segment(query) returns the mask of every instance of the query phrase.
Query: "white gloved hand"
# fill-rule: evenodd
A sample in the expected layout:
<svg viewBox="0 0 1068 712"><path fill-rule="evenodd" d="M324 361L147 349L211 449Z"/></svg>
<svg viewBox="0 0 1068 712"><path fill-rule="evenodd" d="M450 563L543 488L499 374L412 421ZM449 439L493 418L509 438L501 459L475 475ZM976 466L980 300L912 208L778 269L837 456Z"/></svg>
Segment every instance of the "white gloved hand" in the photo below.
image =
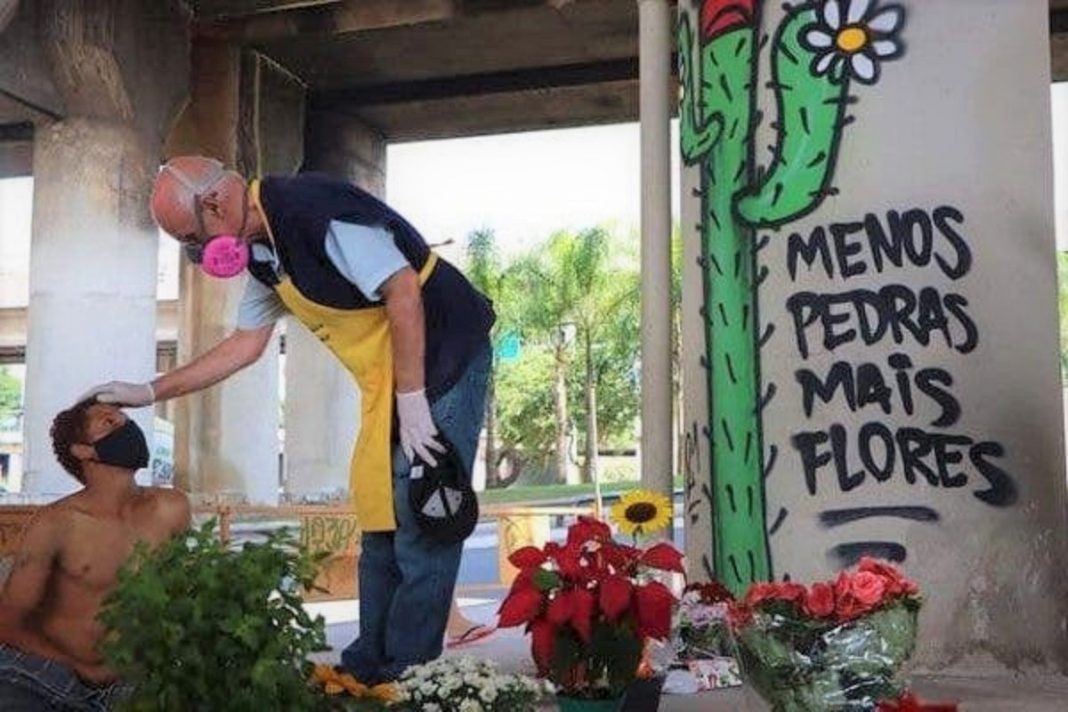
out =
<svg viewBox="0 0 1068 712"><path fill-rule="evenodd" d="M401 447L408 461L412 462L416 454L426 463L433 467L437 465L437 461L431 453L431 449L441 453L447 452L445 448L434 437L439 433L433 421L425 390L395 394Z"/></svg>
<svg viewBox="0 0 1068 712"><path fill-rule="evenodd" d="M140 384L114 381L94 387L80 397L78 402L93 399L100 403L106 403L129 407L143 407L151 405L155 402L155 393L150 383Z"/></svg>

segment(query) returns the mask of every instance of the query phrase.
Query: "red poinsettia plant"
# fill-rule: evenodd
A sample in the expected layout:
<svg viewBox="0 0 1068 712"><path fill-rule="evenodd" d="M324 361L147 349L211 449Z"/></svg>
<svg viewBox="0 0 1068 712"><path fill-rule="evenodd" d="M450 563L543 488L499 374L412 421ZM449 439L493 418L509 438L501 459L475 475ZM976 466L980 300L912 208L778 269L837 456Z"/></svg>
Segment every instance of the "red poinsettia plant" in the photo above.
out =
<svg viewBox="0 0 1068 712"><path fill-rule="evenodd" d="M667 587L649 576L652 571L684 573L682 556L671 544L661 543L642 549L614 542L608 524L590 517L582 517L569 528L565 545L549 542L543 548L525 547L511 554L510 560L520 571L501 606L499 625L503 627L525 626L532 639L532 654L540 674L550 680L566 696L586 698L617 698L637 676L645 642L650 639L663 640L669 636L675 597Z"/></svg>

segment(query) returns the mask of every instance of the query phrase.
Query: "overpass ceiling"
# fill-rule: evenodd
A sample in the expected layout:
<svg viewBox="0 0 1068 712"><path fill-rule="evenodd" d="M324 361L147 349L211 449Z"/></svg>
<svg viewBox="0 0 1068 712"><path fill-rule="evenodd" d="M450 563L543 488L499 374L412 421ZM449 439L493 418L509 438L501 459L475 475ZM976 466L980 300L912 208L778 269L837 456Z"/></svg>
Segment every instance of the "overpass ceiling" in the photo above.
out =
<svg viewBox="0 0 1068 712"><path fill-rule="evenodd" d="M200 33L231 36L269 56L309 84L311 106L354 114L393 140L421 139L547 127L636 120L638 113L638 3L634 0L321 0L308 7L284 9L285 0L201 0L197 5ZM221 20L202 15L210 5ZM234 15L241 5L247 9L245 16Z"/></svg>

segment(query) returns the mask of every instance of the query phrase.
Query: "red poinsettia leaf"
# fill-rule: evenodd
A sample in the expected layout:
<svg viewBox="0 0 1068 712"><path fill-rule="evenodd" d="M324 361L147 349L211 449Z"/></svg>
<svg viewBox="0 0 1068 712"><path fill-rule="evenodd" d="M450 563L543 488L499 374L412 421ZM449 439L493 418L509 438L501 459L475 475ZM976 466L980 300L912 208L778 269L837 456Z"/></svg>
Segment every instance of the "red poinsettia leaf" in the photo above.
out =
<svg viewBox="0 0 1068 712"><path fill-rule="evenodd" d="M555 625L562 625L568 622L573 613L574 605L574 589L562 590L550 601L546 611L546 618Z"/></svg>
<svg viewBox="0 0 1068 712"><path fill-rule="evenodd" d="M512 553L509 557L509 562L519 569L527 569L536 568L542 565L547 559L546 554L538 548L531 546L527 546L519 549Z"/></svg>
<svg viewBox="0 0 1068 712"><path fill-rule="evenodd" d="M661 640L667 638L670 633L672 609L675 600L670 590L660 583L655 581L637 588L635 598L639 632L641 636Z"/></svg>
<svg viewBox="0 0 1068 712"><path fill-rule="evenodd" d="M612 543L608 545L604 546L601 552L604 562L618 572L622 572L629 571L639 559L642 553L640 549L630 546Z"/></svg>
<svg viewBox="0 0 1068 712"><path fill-rule="evenodd" d="M534 618L540 610L543 598L542 593L534 588L524 587L514 591L503 601L499 611L499 627L513 627L527 622Z"/></svg>
<svg viewBox="0 0 1068 712"><path fill-rule="evenodd" d="M574 581L583 577L584 573L581 563L582 557L581 549L577 546L569 545L555 553L554 559L561 575L565 579Z"/></svg>
<svg viewBox="0 0 1068 712"><path fill-rule="evenodd" d="M754 10L754 0L705 0L701 8L700 17L702 38L709 40L727 32L752 23Z"/></svg>
<svg viewBox="0 0 1068 712"><path fill-rule="evenodd" d="M630 605L633 588L631 581L620 576L608 576L601 581L599 595L601 609L608 621L614 621L627 610Z"/></svg>
<svg viewBox="0 0 1068 712"><path fill-rule="evenodd" d="M557 628L547 620L541 619L533 622L531 626L532 656L540 675L544 676L548 674L551 668L557 632Z"/></svg>
<svg viewBox="0 0 1068 712"><path fill-rule="evenodd" d="M593 614L596 603L594 596L590 591L583 589L574 589L572 596L572 607L571 624L584 642L590 643Z"/></svg>
<svg viewBox="0 0 1068 712"><path fill-rule="evenodd" d="M681 573L685 573L682 561L683 555L670 544L661 542L651 547L642 554L640 561L645 566L661 570Z"/></svg>
<svg viewBox="0 0 1068 712"><path fill-rule="evenodd" d="M580 515L577 522L568 528L567 543L568 547L581 546L591 541L609 541L611 537L611 530L607 524L595 518Z"/></svg>

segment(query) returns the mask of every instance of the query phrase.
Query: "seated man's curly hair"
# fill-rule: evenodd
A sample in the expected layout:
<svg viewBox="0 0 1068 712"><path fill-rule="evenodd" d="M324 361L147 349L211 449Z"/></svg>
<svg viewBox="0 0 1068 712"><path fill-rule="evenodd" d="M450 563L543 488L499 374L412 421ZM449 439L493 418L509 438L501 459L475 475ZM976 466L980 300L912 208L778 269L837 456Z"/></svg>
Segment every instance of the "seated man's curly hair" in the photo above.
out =
<svg viewBox="0 0 1068 712"><path fill-rule="evenodd" d="M59 413L54 419L50 431L54 453L57 459L64 469L78 480L84 484L84 477L81 461L71 453L71 446L75 444L84 444L86 436L85 431L87 410L96 400L89 399L78 403L72 407Z"/></svg>

